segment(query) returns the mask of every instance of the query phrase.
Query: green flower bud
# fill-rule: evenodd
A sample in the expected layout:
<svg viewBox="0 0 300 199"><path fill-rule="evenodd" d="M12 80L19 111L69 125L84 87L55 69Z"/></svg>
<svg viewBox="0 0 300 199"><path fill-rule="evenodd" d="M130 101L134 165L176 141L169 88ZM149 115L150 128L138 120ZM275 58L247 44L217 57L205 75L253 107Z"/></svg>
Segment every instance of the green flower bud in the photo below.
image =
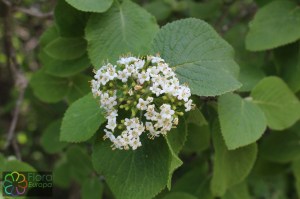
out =
<svg viewBox="0 0 300 199"><path fill-rule="evenodd" d="M182 112L176 112L177 115L182 116L185 114Z"/></svg>

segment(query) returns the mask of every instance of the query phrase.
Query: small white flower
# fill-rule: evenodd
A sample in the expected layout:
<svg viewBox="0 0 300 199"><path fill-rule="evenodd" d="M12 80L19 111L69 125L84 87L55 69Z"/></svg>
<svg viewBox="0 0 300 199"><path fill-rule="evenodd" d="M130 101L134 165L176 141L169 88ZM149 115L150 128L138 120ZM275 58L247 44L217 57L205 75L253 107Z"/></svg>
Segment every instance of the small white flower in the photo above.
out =
<svg viewBox="0 0 300 199"><path fill-rule="evenodd" d="M159 114L163 117L162 118L170 119L175 112L176 111L172 110L170 105L168 104L164 104L159 108L161 109L161 113Z"/></svg>
<svg viewBox="0 0 300 199"><path fill-rule="evenodd" d="M121 57L120 60L117 61L118 64L122 64L125 65L130 63L133 62L137 61L138 59L134 57Z"/></svg>
<svg viewBox="0 0 300 199"><path fill-rule="evenodd" d="M144 67L145 61L143 60L139 60L134 63L134 64L137 69L142 69Z"/></svg>
<svg viewBox="0 0 300 199"><path fill-rule="evenodd" d="M148 121L149 120L156 121L157 119L158 114L155 110L155 105L149 105L147 108L146 113L144 115Z"/></svg>
<svg viewBox="0 0 300 199"><path fill-rule="evenodd" d="M191 99L187 101L184 105L186 109L184 110L187 112L191 110L192 106L192 100Z"/></svg>
<svg viewBox="0 0 300 199"><path fill-rule="evenodd" d="M149 81L150 80L150 76L149 72L144 72L144 71L138 74L138 80L140 84L144 84L145 81Z"/></svg>
<svg viewBox="0 0 300 199"><path fill-rule="evenodd" d="M107 123L106 128L112 130L110 131L114 131L114 129L115 129L117 125L116 122L116 118L109 118L108 121L108 125Z"/></svg>
<svg viewBox="0 0 300 199"><path fill-rule="evenodd" d="M139 103L137 104L137 108L141 110L146 110L147 108L147 106L150 102L146 100L144 100L141 98L139 98Z"/></svg>
<svg viewBox="0 0 300 199"><path fill-rule="evenodd" d="M117 78L121 80L123 83L127 82L128 78L130 75L130 73L128 73L127 69L125 69L121 71L118 71L118 75Z"/></svg>

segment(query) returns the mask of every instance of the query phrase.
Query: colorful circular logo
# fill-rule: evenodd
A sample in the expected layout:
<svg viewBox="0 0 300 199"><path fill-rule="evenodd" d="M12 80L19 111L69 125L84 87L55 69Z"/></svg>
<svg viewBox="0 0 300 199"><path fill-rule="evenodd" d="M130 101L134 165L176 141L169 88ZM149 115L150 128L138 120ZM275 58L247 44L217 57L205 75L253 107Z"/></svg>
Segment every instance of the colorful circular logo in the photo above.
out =
<svg viewBox="0 0 300 199"><path fill-rule="evenodd" d="M19 173L15 171L5 175L3 183L4 191L7 196L17 196L22 195L25 193L28 186L28 182L26 179L25 175Z"/></svg>

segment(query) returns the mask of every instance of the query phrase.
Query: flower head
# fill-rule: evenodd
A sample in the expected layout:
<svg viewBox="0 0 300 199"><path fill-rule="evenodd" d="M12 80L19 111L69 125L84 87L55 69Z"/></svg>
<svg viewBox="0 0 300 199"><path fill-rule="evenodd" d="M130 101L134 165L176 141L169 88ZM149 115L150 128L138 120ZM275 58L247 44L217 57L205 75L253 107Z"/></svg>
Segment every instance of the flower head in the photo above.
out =
<svg viewBox="0 0 300 199"><path fill-rule="evenodd" d="M167 134L171 129L177 126L179 122L179 118L183 113L191 110L193 106L189 87L185 85L181 85L175 73L164 60L158 56L135 57L132 56L128 57L122 57L118 60L116 65L108 63L95 72L94 78L91 82L92 92L95 98L99 97L100 107L106 111L107 122L105 131L104 139L108 139L113 143L111 148L116 149L135 150L142 145L141 137L144 133L151 139Z"/></svg>

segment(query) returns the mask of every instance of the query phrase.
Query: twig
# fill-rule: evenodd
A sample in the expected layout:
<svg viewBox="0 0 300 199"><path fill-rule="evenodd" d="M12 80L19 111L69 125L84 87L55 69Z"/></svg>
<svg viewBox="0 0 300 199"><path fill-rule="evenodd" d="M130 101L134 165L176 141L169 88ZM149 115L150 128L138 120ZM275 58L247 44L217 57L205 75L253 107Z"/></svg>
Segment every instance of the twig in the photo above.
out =
<svg viewBox="0 0 300 199"><path fill-rule="evenodd" d="M8 130L5 146L4 144L4 149L7 149L11 144L15 152L16 157L21 160L21 154L19 148L15 139L15 131L19 116L22 103L24 98L24 94L28 84L28 82L20 66L17 61L15 51L13 47L12 41L12 37L13 27L12 29L13 24L11 19L12 11L11 4L7 4L10 2L4 2L7 0L2 0L6 6L5 10L4 23L3 27L4 29L4 46L5 52L7 59L7 65L11 71L15 83L15 87L19 90L19 95L14 109L12 121L10 125L9 132Z"/></svg>
<svg viewBox="0 0 300 199"><path fill-rule="evenodd" d="M19 11L28 15L40 18L49 18L53 16L53 12L43 13L39 11L39 10L32 7L28 9L29 8L16 7L15 10Z"/></svg>
<svg viewBox="0 0 300 199"><path fill-rule="evenodd" d="M1 0L7 7L11 7L13 10L14 11L18 11L28 15L40 18L49 18L53 16L53 12L42 13L42 12L37 9L33 7L27 8L19 7L13 4L8 0Z"/></svg>
<svg viewBox="0 0 300 199"><path fill-rule="evenodd" d="M12 5L10 1L8 0L1 0L6 6L10 7Z"/></svg>

